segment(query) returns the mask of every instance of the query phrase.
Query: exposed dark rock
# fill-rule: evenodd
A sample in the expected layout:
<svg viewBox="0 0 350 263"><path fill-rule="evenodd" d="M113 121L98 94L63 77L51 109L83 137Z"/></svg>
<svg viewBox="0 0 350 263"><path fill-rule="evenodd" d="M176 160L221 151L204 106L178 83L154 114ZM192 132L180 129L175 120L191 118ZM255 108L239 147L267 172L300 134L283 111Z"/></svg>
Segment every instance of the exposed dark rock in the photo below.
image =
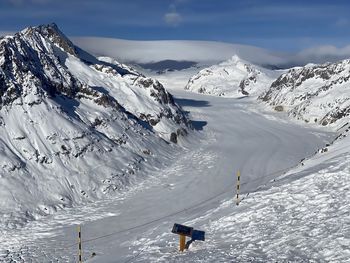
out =
<svg viewBox="0 0 350 263"><path fill-rule="evenodd" d="M156 124L160 121L157 119L151 119L150 118L149 123L153 126L158 125Z"/></svg>
<svg viewBox="0 0 350 263"><path fill-rule="evenodd" d="M176 144L177 142L177 134L175 133L171 133L170 137L170 141Z"/></svg>
<svg viewBox="0 0 350 263"><path fill-rule="evenodd" d="M177 135L180 136L186 136L188 134L187 130L183 128L179 128L177 131Z"/></svg>
<svg viewBox="0 0 350 263"><path fill-rule="evenodd" d="M284 110L283 106L279 105L280 106L276 106L275 109L274 107L275 111L279 111L280 112L284 111Z"/></svg>

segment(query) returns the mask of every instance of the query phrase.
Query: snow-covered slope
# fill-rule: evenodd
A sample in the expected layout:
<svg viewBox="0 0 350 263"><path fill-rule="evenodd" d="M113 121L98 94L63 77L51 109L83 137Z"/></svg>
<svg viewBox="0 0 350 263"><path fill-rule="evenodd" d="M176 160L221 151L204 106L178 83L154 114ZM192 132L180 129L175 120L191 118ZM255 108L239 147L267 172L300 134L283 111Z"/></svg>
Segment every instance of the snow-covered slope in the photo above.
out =
<svg viewBox="0 0 350 263"><path fill-rule="evenodd" d="M140 244L139 251L143 251L135 262L149 261L154 262L317 262L349 262L350 254L350 212L350 178L349 174L350 160L350 154L348 150L350 146L350 137L331 146L328 151L315 155L279 177L260 187L255 191L245 194L239 206L235 205L233 199L229 197L199 217L186 221L184 225L197 226L206 231L207 242L194 242L188 251L184 253L175 253L178 243L176 238L165 233L153 236L153 239L135 241L134 244Z"/></svg>
<svg viewBox="0 0 350 263"><path fill-rule="evenodd" d="M0 218L0 222L9 223L11 227L23 222L68 206L108 195L134 179L136 171L154 165L152 158L158 156L157 162L169 155L171 148L165 140L175 142L181 140L181 136L186 134L187 119L180 108L174 103L173 98L158 81L144 76L124 65L112 60L99 60L75 46L60 31L55 24L28 28L12 36L0 38Z"/></svg>
<svg viewBox="0 0 350 263"><path fill-rule="evenodd" d="M327 125L336 128L341 127L349 122L350 106L350 60L344 60L336 63L330 63L319 65L310 64L303 67L291 69L286 73L281 75L276 81L272 83L271 87L259 97L263 101L273 106L276 111L285 111L292 117L308 122L317 123L325 126Z"/></svg>
<svg viewBox="0 0 350 263"><path fill-rule="evenodd" d="M199 93L211 95L231 97L239 97L243 95L256 95L260 92L269 87L278 73L274 71L261 68L253 65L241 59L236 55L229 60L213 66L203 69L191 78L184 89Z"/></svg>
<svg viewBox="0 0 350 263"><path fill-rule="evenodd" d="M176 144L168 144L153 133L156 128L161 135L164 129L184 131L186 119L170 98L167 104L161 96L154 101L137 89L148 90L139 80L147 79L134 70L109 58L103 58L99 61L75 47L53 26L33 28L36 37L22 33L12 38L5 38L10 44L0 41L1 77L0 81L1 101L0 151L2 163L0 177L0 262L77 262L76 224L83 224L83 260L87 262L338 262L348 262L350 255L349 181L350 153L349 129L342 124L349 118L345 115L330 125L342 127L337 134L321 127L293 123L285 119L286 115L265 109L253 98L226 98L197 94L183 90L184 76L177 72L162 75L163 80L173 85L177 100L192 117L193 125L201 136L183 151L172 151ZM170 232L173 222L181 223L206 231L206 242L193 242L188 251L178 253L178 236ZM147 180L111 199L100 202L87 202L114 192L126 182L133 181L138 174L151 174ZM165 116L152 128L153 121L143 118L139 111L162 111L167 107L173 108L184 121L178 124L175 117ZM80 202L86 203L73 209L63 209L52 216L33 221L19 229L4 228L1 223L13 228L25 218L29 219ZM343 82L347 83L347 69L329 71L332 86L336 87L344 76ZM239 206L234 203L237 170L241 172L241 202ZM328 78L317 69L313 72L316 80ZM155 80L148 88L159 90ZM296 75L302 84L307 77ZM54 34L45 34L52 29Z"/></svg>
<svg viewBox="0 0 350 263"><path fill-rule="evenodd" d="M299 225L296 219L295 224L276 227L276 232L271 231L282 216L287 220L296 210L275 210L282 215L276 220L270 221L276 214L267 215L263 212L275 209L271 204L273 195L260 195L256 198L252 198L256 188L281 174L283 170L298 163L307 155L311 155L320 147L324 147L333 134L325 134L318 128L305 127L279 119L280 114L269 112L265 115L255 109L263 108L252 99L248 98L238 99L209 96L187 92L183 90L172 91L185 110L189 111L200 136L185 150L174 154L174 160L136 188L121 194L120 198L97 204L89 204L81 209L61 211L52 216L31 223L24 229L7 231L0 236L0 260L26 262L35 258L41 261L76 262L77 249L76 240L76 224L81 223L83 231L83 258L88 262L235 262L236 249L241 248L247 258L256 256L258 262L277 261L289 251L279 249L279 257L274 260L263 260L266 254L275 251L281 241L285 241L283 248L289 243L293 247L293 236L289 239L284 234L285 229L299 229L300 235L308 233L302 231L306 219ZM189 250L183 253L178 252L178 236L171 233L171 228L175 222L185 224L206 232L206 242L194 242ZM236 175L237 170L241 171L242 194L251 193L237 208L234 202ZM269 251L258 249L262 232ZM258 248L250 250L250 244L257 244ZM299 199L300 194L291 196ZM287 199L275 200L281 203ZM91 259L92 252L97 255Z"/></svg>

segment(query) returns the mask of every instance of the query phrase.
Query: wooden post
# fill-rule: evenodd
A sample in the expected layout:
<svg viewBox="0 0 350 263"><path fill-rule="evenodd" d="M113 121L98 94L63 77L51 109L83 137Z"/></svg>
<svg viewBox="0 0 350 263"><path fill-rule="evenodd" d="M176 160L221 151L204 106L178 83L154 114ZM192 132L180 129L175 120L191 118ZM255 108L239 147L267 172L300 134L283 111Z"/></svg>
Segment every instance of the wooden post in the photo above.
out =
<svg viewBox="0 0 350 263"><path fill-rule="evenodd" d="M186 244L186 236L184 235L179 235L180 239L179 249L182 253L184 251Z"/></svg>
<svg viewBox="0 0 350 263"><path fill-rule="evenodd" d="M240 171L238 171L237 174L237 188L236 192L237 190L236 197L236 205L238 206L240 201L239 199L240 183Z"/></svg>
<svg viewBox="0 0 350 263"><path fill-rule="evenodd" d="M78 262L81 263L82 263L82 244L81 231L81 227L79 224L78 229Z"/></svg>

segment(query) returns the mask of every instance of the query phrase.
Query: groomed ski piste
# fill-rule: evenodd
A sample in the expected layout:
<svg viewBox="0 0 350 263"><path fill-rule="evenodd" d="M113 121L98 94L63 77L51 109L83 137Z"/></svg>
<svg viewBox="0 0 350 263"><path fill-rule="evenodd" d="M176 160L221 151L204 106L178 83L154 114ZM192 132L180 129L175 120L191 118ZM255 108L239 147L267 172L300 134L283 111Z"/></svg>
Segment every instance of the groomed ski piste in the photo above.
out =
<svg viewBox="0 0 350 263"><path fill-rule="evenodd" d="M227 98L207 96L183 91L185 83L175 72L159 78L175 97L177 102L190 114L195 131L189 134L188 142L178 148L174 153L161 159L162 163L147 172L145 176L127 187L114 198L64 210L29 223L24 228L3 231L0 240L1 245L0 258L1 262L78 262L77 225L82 225L83 262L347 262L350 256L349 154L350 141L346 138L328 147L328 152L315 153L336 138L335 133L315 125L303 125L292 121L282 113L272 112L251 98ZM206 242L193 242L189 249L182 253L178 251L178 236L170 233L174 223L184 224L206 232ZM235 202L237 170L241 173L241 202L237 207Z"/></svg>

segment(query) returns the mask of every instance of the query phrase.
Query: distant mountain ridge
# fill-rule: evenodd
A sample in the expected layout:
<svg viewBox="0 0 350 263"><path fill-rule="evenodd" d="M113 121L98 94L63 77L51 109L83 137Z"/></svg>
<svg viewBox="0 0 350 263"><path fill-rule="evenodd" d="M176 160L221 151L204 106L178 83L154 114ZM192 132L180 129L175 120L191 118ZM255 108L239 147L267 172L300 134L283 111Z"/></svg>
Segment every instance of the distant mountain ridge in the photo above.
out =
<svg viewBox="0 0 350 263"><path fill-rule="evenodd" d="M209 95L229 97L252 96L257 97L259 101L269 104L274 110L287 112L290 117L309 123L313 123L331 127L333 130L344 131L346 135L350 125L350 60L348 59L333 63L317 64L308 64L303 67L297 67L286 70L270 70L252 64L239 58L236 54L232 59L210 67L203 69L191 77L185 89L190 91Z"/></svg>
<svg viewBox="0 0 350 263"><path fill-rule="evenodd" d="M148 69L153 71L157 71L158 75L166 72L167 71L171 71L187 69L192 67L196 67L197 63L193 61L186 61L168 60L161 60L163 61L144 63L138 63L138 66L142 67L144 69Z"/></svg>

